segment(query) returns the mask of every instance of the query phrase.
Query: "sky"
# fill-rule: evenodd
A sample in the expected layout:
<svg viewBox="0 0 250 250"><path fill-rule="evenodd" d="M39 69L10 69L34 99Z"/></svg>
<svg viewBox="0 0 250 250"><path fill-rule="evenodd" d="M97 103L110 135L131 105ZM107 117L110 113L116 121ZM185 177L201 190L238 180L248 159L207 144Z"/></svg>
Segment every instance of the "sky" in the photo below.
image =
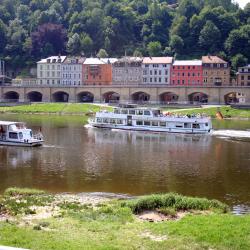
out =
<svg viewBox="0 0 250 250"><path fill-rule="evenodd" d="M247 3L250 2L250 0L233 0L238 3L241 8L244 8Z"/></svg>

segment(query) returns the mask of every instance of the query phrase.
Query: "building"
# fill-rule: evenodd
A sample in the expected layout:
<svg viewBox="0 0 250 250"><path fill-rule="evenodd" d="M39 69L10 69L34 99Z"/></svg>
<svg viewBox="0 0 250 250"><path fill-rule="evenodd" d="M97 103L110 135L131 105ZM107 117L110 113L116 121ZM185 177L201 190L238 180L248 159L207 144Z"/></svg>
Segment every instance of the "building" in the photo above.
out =
<svg viewBox="0 0 250 250"><path fill-rule="evenodd" d="M250 86L250 64L248 65L243 67L239 67L238 69L237 76L237 85L244 86Z"/></svg>
<svg viewBox="0 0 250 250"><path fill-rule="evenodd" d="M37 83L43 85L60 85L61 83L61 67L66 58L66 56L52 56L45 59L43 59L38 62L37 63Z"/></svg>
<svg viewBox="0 0 250 250"><path fill-rule="evenodd" d="M82 85L83 83L83 76L82 78L83 70L83 64L85 60L85 58L79 57L67 57L62 64L61 80L61 84L64 85L71 85L69 86Z"/></svg>
<svg viewBox="0 0 250 250"><path fill-rule="evenodd" d="M145 57L142 62L143 81L141 82L144 84L165 84L169 85L170 83L170 72L173 59L172 57Z"/></svg>
<svg viewBox="0 0 250 250"><path fill-rule="evenodd" d="M202 73L202 61L200 60L175 60L172 66L171 73L171 83L172 85L185 86L199 86L203 84Z"/></svg>
<svg viewBox="0 0 250 250"><path fill-rule="evenodd" d="M88 58L84 61L83 66L83 83L86 85L108 85L112 84L112 62L116 62L116 59L112 58L108 59L108 58Z"/></svg>
<svg viewBox="0 0 250 250"><path fill-rule="evenodd" d="M136 57L123 57L112 64L112 83L115 85L138 85L142 83L142 58Z"/></svg>
<svg viewBox="0 0 250 250"><path fill-rule="evenodd" d="M230 67L228 63L220 58L216 56L211 56L207 55L209 56L202 56L203 77L203 81L204 85L222 86L223 85L230 85Z"/></svg>

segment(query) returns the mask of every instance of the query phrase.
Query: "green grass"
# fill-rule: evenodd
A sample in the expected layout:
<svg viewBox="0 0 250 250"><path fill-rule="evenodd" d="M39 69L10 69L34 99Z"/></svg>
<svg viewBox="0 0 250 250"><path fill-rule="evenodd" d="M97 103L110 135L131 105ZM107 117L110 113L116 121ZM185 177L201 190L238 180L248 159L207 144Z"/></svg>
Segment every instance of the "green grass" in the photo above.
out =
<svg viewBox="0 0 250 250"><path fill-rule="evenodd" d="M113 108L109 107L102 107L97 105L89 104L82 104L62 103L40 103L42 104L37 104L25 105L9 107L0 107L0 112L5 113L39 113L70 114L84 114L90 112L96 112L100 110L101 109L106 109L110 110Z"/></svg>
<svg viewBox="0 0 250 250"><path fill-rule="evenodd" d="M229 213L224 214L216 212L206 214L190 214L179 220L174 220L155 223L139 221L132 212L136 212L135 207L146 208L160 208L163 213L175 215L176 208L175 203L184 204L193 209L202 209L214 207L218 210L218 207L223 208L223 204L217 201L187 197L175 194L165 194L163 195L152 195L138 198L134 200L106 202L95 207L90 204L86 205L82 205L78 202L63 202L58 204L62 211L61 216L44 219L38 219L34 220L30 223L23 223L21 215L24 213L17 215L15 220L0 221L0 245L19 247L37 250L49 249L58 250L70 249L74 250L87 249L200 249L250 249L250 215L236 216ZM18 200L20 205L20 194L23 200L31 199L29 205L48 205L54 201L53 199L42 199L50 196L42 193L18 189L10 189L0 198L6 202L0 201L0 208ZM10 205L8 212L12 211L13 207Z"/></svg>
<svg viewBox="0 0 250 250"><path fill-rule="evenodd" d="M225 118L250 118L250 109L238 109L232 108L228 106L223 106L219 108L219 109L224 117ZM189 114L196 114L200 113L201 114L203 113L208 115L214 118L216 117L216 113L218 109L217 107L212 107L210 108L202 108L192 109L188 109L184 111L178 110L173 111L174 113Z"/></svg>
<svg viewBox="0 0 250 250"><path fill-rule="evenodd" d="M46 193L42 190L35 189L29 188L21 188L15 187L11 187L7 189L6 189L4 193L5 196L16 196L21 195L25 196L34 195L44 194Z"/></svg>

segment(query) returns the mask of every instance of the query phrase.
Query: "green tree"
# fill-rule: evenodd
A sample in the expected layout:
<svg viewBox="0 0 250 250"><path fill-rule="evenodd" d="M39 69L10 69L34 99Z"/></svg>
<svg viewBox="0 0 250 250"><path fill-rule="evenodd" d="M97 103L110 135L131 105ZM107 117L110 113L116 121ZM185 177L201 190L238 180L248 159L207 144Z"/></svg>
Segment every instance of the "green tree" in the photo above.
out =
<svg viewBox="0 0 250 250"><path fill-rule="evenodd" d="M147 50L150 56L160 56L162 54L162 50L161 52L162 48L161 43L158 41L154 42L150 42L147 46Z"/></svg>
<svg viewBox="0 0 250 250"><path fill-rule="evenodd" d="M6 35L7 31L7 27L6 26L0 18L0 55L3 54L3 51L6 45L7 39Z"/></svg>
<svg viewBox="0 0 250 250"><path fill-rule="evenodd" d="M76 33L71 37L70 37L67 43L67 52L73 55L80 55L82 51L81 48L82 47L81 44L81 40L80 36Z"/></svg>
<svg viewBox="0 0 250 250"><path fill-rule="evenodd" d="M241 67L246 65L248 61L248 59L241 54L236 54L236 55L232 57L231 61L232 67L236 70L239 68L237 67Z"/></svg>
<svg viewBox="0 0 250 250"><path fill-rule="evenodd" d="M200 33L199 40L199 45L207 52L214 53L215 51L219 51L220 49L221 34L219 30L214 24L212 21L207 21Z"/></svg>
<svg viewBox="0 0 250 250"><path fill-rule="evenodd" d="M170 40L170 44L169 44L172 51L173 51L178 54L181 54L183 50L184 44L183 40L180 36L176 35L173 35Z"/></svg>
<svg viewBox="0 0 250 250"><path fill-rule="evenodd" d="M105 49L100 49L98 53L97 52L97 57L100 58L107 58L108 56L108 54Z"/></svg>
<svg viewBox="0 0 250 250"><path fill-rule="evenodd" d="M93 42L89 35L85 33L80 36L81 38L81 47L85 54L90 55L92 51L93 43Z"/></svg>

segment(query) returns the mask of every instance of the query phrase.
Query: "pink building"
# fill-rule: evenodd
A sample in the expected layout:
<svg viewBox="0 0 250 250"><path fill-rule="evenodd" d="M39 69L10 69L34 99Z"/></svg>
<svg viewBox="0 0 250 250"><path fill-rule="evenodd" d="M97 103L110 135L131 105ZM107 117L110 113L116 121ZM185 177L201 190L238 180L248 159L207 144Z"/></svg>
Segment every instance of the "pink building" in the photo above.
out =
<svg viewBox="0 0 250 250"><path fill-rule="evenodd" d="M172 66L171 73L171 85L186 86L198 86L203 84L202 69L202 61L200 60L175 60Z"/></svg>

